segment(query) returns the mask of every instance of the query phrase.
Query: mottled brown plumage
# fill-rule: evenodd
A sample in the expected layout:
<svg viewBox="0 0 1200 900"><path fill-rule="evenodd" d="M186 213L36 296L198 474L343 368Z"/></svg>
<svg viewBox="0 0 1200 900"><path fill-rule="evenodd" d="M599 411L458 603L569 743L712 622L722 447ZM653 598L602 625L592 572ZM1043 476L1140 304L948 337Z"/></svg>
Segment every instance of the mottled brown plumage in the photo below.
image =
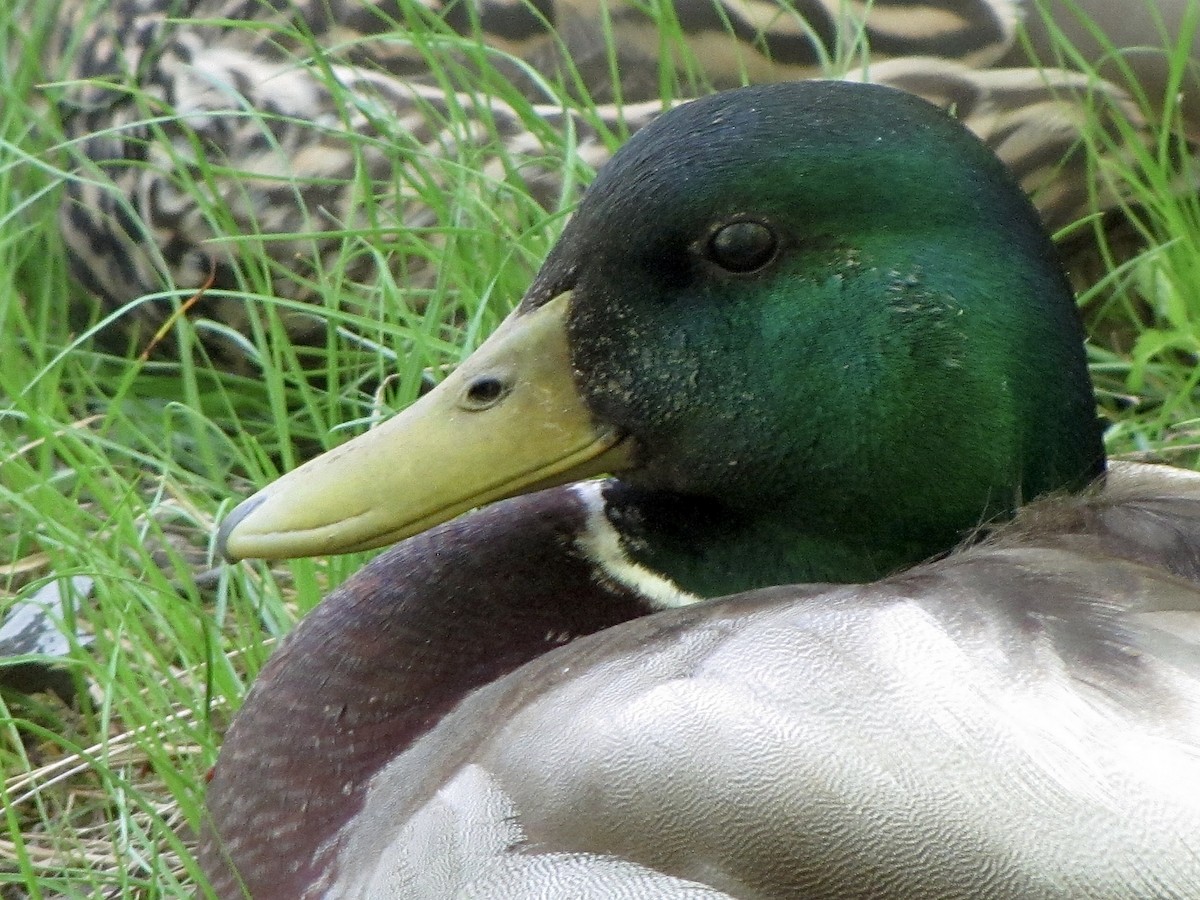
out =
<svg viewBox="0 0 1200 900"><path fill-rule="evenodd" d="M578 136L570 151L592 168L605 159L617 137L658 115L664 77L681 98L740 83L808 78L835 72L902 87L954 109L1016 171L1054 229L1117 203L1121 195L1079 140L1092 117L1112 136L1118 118L1145 132L1144 112L1119 88L1060 70L1031 70L1018 25L1031 23L1035 58L1052 67L1060 63L1038 14L1018 0L955 0L923 4L877 0L865 8L830 0L803 0L792 7L744 0L678 0L657 14L677 18L686 39L667 63L654 18L640 4L613 2L604 19L595 5L577 2L432 4L346 0L324 3L247 0L128 0L107 4L64 0L56 42L48 52L47 71L69 80L61 99L77 177L69 184L60 219L81 287L110 311L153 292L215 288L191 312L247 333L247 306L255 290L309 303L334 290L368 304L381 257L396 274L416 307L429 274L426 257L393 236L440 222L428 203L428 180L448 176L425 160L463 158L486 169L485 202L504 209L502 182L530 192L548 207L572 200L561 195L562 147L542 137L570 126ZM419 48L402 37L417 19L466 35L530 65L528 70L493 52L487 59L511 83L502 97L494 76L482 80L470 54L442 40ZM1081 5L1120 46L1162 44L1153 19L1134 5L1090 0ZM128 311L116 332L140 331L143 343L175 306L161 298ZM1138 74L1153 108L1163 95L1165 61L1148 50L1138 55ZM582 115L543 87L539 78L567 80L567 93L586 92L602 104L595 115ZM321 327L303 313L289 312L292 333L300 339ZM1068 10L1055 7L1053 17L1081 41L1087 37ZM1184 0L1157 4L1170 27L1180 24ZM446 120L453 103L476 125L464 131ZM347 280L331 286L322 274L343 265ZM349 90L350 106L328 88L331 78ZM512 102L517 95L545 105L523 111ZM1122 154L1119 137L1100 157ZM858 71L865 45L873 65Z"/></svg>

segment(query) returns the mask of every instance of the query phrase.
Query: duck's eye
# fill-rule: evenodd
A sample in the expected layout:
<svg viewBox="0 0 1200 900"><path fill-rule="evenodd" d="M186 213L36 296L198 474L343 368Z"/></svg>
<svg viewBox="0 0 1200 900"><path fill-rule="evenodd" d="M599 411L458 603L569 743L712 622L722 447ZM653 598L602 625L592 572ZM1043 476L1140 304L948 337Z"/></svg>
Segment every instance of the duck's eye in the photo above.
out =
<svg viewBox="0 0 1200 900"><path fill-rule="evenodd" d="M469 385L465 393L465 406L470 409L480 410L485 409L495 404L507 392L503 380L494 376L484 375L476 378Z"/></svg>
<svg viewBox="0 0 1200 900"><path fill-rule="evenodd" d="M708 240L707 255L710 260L730 272L747 273L760 269L774 258L778 245L777 237L768 226L756 221L736 221L718 228Z"/></svg>

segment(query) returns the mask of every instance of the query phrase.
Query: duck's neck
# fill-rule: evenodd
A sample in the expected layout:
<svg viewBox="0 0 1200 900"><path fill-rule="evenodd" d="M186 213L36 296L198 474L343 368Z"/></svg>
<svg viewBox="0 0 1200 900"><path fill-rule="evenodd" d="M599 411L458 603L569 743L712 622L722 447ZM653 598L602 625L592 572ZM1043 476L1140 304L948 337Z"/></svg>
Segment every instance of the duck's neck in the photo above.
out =
<svg viewBox="0 0 1200 900"><path fill-rule="evenodd" d="M659 578L633 579L651 594L629 587L629 578L609 577L593 559L612 559L619 542L603 521L598 485L557 489L495 505L404 542L376 559L313 611L269 660L228 734L207 791L208 831L201 845L201 863L219 897L253 896L258 900L317 896L334 873L340 831L361 807L368 781L384 764L430 730L467 694L571 639L688 600Z"/></svg>
<svg viewBox="0 0 1200 900"><path fill-rule="evenodd" d="M791 506L767 503L755 510L738 510L712 500L643 490L618 481L609 481L604 488L606 516L622 536L623 548L636 562L670 580L682 590L703 597L715 597L777 584L825 582L847 583L871 581L950 550L964 534L951 527L935 531L897 528L841 528L818 522Z"/></svg>

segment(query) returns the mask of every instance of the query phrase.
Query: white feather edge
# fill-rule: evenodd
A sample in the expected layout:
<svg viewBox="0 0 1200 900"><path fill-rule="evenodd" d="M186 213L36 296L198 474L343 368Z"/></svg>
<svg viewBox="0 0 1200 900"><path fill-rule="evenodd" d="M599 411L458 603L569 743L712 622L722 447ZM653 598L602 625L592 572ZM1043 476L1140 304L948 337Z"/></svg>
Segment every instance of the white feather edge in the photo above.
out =
<svg viewBox="0 0 1200 900"><path fill-rule="evenodd" d="M584 531L576 538L576 545L588 560L595 564L601 578L633 591L647 599L653 608L662 610L681 607L699 602L704 598L684 590L667 577L655 572L632 559L622 545L621 537L606 516L604 500L602 495L603 481L586 481L572 487L588 511Z"/></svg>

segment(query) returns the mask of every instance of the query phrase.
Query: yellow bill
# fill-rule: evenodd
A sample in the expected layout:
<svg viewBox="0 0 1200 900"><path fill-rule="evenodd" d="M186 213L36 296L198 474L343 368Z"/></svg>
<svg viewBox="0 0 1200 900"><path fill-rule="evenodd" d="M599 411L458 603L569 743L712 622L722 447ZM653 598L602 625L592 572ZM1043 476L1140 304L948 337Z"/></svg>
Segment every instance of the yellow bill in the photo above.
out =
<svg viewBox="0 0 1200 900"><path fill-rule="evenodd" d="M516 495L629 467L633 449L618 431L595 422L579 394L573 378L566 329L569 292L530 312L513 315L467 360L437 388L386 423L298 467L238 506L223 522L218 539L227 557L280 559L355 551L382 546L421 532L477 506Z"/></svg>

